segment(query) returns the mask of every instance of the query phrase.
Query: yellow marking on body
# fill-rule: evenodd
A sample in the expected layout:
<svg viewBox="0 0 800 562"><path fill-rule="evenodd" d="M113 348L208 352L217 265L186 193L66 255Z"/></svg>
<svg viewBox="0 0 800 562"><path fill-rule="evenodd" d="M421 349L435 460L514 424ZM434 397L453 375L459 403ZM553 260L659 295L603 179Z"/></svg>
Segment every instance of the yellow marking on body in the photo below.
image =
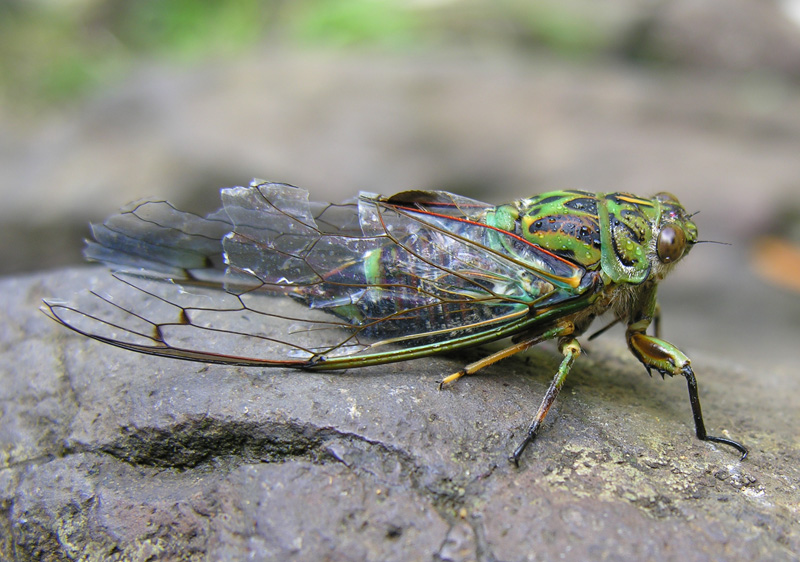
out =
<svg viewBox="0 0 800 562"><path fill-rule="evenodd" d="M623 201L635 204L647 206L651 207L654 205L651 201L638 198L630 196L622 195L617 195L616 199Z"/></svg>
<svg viewBox="0 0 800 562"><path fill-rule="evenodd" d="M572 288L577 288L580 284L582 280L584 272L582 268L576 268L576 272L569 277L561 276L538 270L534 274L548 281L558 283L562 283L571 287Z"/></svg>

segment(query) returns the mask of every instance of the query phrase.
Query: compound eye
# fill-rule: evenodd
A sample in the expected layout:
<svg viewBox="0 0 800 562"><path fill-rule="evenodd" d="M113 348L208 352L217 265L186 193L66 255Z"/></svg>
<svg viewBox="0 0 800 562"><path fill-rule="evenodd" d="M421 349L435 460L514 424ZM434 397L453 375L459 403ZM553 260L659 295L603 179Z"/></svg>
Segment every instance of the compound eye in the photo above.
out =
<svg viewBox="0 0 800 562"><path fill-rule="evenodd" d="M682 229L667 224L659 233L657 241L657 254L660 261L665 264L675 262L683 255L686 245L685 235Z"/></svg>

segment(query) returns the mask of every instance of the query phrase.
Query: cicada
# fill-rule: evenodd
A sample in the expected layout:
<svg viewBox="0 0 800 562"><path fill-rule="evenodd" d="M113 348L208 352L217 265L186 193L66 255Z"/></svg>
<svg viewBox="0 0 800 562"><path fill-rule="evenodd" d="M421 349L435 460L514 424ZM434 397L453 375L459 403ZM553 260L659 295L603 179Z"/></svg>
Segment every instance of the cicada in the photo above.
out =
<svg viewBox="0 0 800 562"><path fill-rule="evenodd" d="M657 318L657 285L698 241L696 226L674 195L662 192L648 199L625 193L595 193L573 190L551 192L497 206L442 191L407 191L388 197L366 192L342 204L310 203L307 191L289 185L255 180L247 186L221 190L222 209L205 217L180 211L166 201L140 201L92 228L94 240L87 243L85 257L111 265L118 290L109 294L90 291L73 303L46 301L44 311L61 324L98 341L145 354L227 365L325 370L345 369L415 359L504 339L508 346L442 379L440 387L547 340L556 340L563 359L524 437L509 459L516 464L535 436L581 350L578 340L595 318L607 312L626 325L625 337L630 350L649 372L686 377L697 438L733 446L745 459L748 449L735 441L706 433L695 376L688 357L675 346L645 331ZM274 298L288 299L290 313L276 310Z"/></svg>

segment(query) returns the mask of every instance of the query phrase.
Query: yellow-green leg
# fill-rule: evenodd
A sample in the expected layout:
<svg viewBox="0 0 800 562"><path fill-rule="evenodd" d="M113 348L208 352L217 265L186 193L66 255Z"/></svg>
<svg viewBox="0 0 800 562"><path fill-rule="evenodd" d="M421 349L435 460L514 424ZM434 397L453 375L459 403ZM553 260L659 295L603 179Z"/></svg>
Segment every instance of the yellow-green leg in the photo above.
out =
<svg viewBox="0 0 800 562"><path fill-rule="evenodd" d="M576 339L572 337L564 337L559 340L559 349L563 353L564 357L554 378L540 405L536 414L527 431L526 436L510 456L509 460L518 466L519 459L526 447L534 440L537 433L549 410L555 401L562 386L576 358L580 355L581 349L580 345Z"/></svg>
<svg viewBox="0 0 800 562"><path fill-rule="evenodd" d="M520 341L489 356L468 365L459 371L444 378L438 385L440 391L444 386L453 382L466 375L470 375L496 362L526 350L539 343L569 334L574 331L574 325L570 322L565 322L545 332Z"/></svg>

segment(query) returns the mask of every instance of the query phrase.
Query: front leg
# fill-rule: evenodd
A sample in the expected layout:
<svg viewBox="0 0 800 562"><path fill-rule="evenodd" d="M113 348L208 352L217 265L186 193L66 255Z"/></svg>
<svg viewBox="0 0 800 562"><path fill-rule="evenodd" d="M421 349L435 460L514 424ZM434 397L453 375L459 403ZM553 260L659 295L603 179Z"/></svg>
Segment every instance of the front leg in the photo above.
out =
<svg viewBox="0 0 800 562"><path fill-rule="evenodd" d="M747 457L748 451L742 444L726 438L711 436L707 434L703 420L696 379L688 357L672 344L659 338L645 334L651 319L646 314L636 321L629 324L626 334L628 346L632 353L642 362L649 372L654 369L662 375L683 375L687 381L690 400L698 439L725 444L733 447L741 453L741 461Z"/></svg>

